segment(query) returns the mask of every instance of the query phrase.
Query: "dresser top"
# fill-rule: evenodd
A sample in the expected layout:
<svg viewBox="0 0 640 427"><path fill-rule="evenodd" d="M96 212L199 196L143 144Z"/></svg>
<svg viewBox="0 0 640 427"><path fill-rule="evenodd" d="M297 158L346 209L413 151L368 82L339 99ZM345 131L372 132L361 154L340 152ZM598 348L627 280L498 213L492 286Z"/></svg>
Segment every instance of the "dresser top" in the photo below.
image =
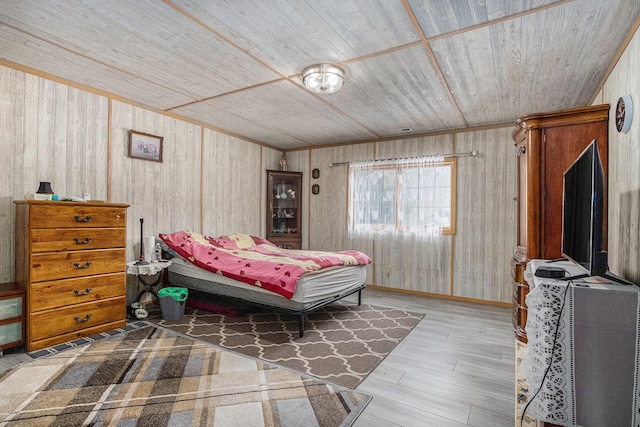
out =
<svg viewBox="0 0 640 427"><path fill-rule="evenodd" d="M129 204L119 203L110 203L94 201L83 202L63 201L57 201L35 200L14 200L13 203L18 204L41 205L48 205L71 206L86 206L109 207L121 207L126 208L130 206Z"/></svg>

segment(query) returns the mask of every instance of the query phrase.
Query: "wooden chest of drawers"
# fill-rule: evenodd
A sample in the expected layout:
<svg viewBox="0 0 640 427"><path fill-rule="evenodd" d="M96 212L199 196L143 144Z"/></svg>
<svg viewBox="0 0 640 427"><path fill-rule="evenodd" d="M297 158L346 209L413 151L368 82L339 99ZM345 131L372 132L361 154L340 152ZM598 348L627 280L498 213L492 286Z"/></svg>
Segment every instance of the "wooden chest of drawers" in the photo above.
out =
<svg viewBox="0 0 640 427"><path fill-rule="evenodd" d="M29 352L90 335L125 326L126 319L126 204L86 203L35 201L15 201L16 207L16 274L16 283L26 291L26 348Z"/></svg>

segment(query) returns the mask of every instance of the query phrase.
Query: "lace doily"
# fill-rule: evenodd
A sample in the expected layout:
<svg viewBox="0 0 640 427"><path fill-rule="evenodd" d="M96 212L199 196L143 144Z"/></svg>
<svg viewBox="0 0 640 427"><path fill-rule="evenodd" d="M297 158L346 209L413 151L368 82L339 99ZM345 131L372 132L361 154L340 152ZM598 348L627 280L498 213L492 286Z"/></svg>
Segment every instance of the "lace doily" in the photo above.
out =
<svg viewBox="0 0 640 427"><path fill-rule="evenodd" d="M531 288L526 298L528 310L528 320L525 328L528 341L528 351L521 364L521 369L530 385L530 403L525 411L539 420L566 426L575 426L577 421L576 407L574 398L575 394L574 344L574 287L567 282L534 280L534 271L544 260L532 260L528 263L525 273L525 279ZM639 364L640 360L640 349L636 345L633 414L631 426L640 427L640 393L638 385L640 380ZM637 331L636 343L640 343L640 326ZM636 319L640 319L640 301L639 299Z"/></svg>
<svg viewBox="0 0 640 427"><path fill-rule="evenodd" d="M134 275L154 275L158 273L172 264L170 260L165 261L151 262L147 264L141 265L136 265L136 261L132 261L127 263L127 274Z"/></svg>
<svg viewBox="0 0 640 427"><path fill-rule="evenodd" d="M572 340L573 330L573 289L564 284L560 285L540 284L530 291L526 298L528 309L528 318L526 328L528 343L528 351L520 367L529 381L532 401L526 410L539 420L564 425L576 425L576 416L574 394L574 376Z"/></svg>

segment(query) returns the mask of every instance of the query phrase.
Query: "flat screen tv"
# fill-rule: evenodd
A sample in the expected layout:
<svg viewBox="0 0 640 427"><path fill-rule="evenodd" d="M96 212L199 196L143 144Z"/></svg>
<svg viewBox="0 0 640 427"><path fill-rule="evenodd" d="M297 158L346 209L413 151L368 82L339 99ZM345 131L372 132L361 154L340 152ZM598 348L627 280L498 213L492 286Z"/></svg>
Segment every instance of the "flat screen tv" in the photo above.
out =
<svg viewBox="0 0 640 427"><path fill-rule="evenodd" d="M573 278L591 276L605 276L607 272L607 254L603 249L603 229L605 186L603 165L599 154L597 141L593 140L564 173L563 194L563 202L562 255L584 269L584 274L571 277Z"/></svg>

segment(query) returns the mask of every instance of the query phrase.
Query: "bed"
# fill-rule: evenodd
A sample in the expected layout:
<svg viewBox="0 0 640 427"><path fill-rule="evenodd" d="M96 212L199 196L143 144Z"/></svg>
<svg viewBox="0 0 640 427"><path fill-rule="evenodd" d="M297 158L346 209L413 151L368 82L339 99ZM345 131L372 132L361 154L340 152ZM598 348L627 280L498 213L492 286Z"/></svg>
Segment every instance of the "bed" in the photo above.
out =
<svg viewBox="0 0 640 427"><path fill-rule="evenodd" d="M165 251L174 257L167 276L172 286L179 286L204 292L238 299L254 304L298 315L299 337L304 336L304 318L307 313L356 293L358 294L358 305L361 305L361 292L365 287L368 265L371 261L367 255L357 251L325 252L282 249L261 238L244 234L235 234L213 238L189 231L159 235L165 246Z"/></svg>

